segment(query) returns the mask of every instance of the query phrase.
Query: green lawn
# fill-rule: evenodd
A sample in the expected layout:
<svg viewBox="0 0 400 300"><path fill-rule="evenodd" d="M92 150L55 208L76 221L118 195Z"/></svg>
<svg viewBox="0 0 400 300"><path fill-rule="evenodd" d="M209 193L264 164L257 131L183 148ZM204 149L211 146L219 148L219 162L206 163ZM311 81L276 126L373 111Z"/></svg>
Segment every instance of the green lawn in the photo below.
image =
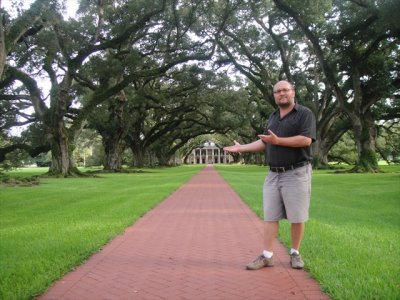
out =
<svg viewBox="0 0 400 300"><path fill-rule="evenodd" d="M314 171L312 196L310 212L310 219L306 226L306 232L301 251L308 272L321 283L322 289L335 299L400 299L400 266L398 262L398 252L400 248L400 166L381 166L386 173L372 174L335 174L331 171ZM266 167L250 166L218 166L218 170L255 212L262 219L262 186L266 173ZM279 237L286 246L290 246L289 224L285 221L281 221Z"/></svg>
<svg viewBox="0 0 400 300"><path fill-rule="evenodd" d="M0 299L29 299L41 293L54 281L83 261L131 224L164 199L201 169L201 165L160 169L146 169L143 173L121 174L104 174L97 178L40 179L40 185L29 187L0 187ZM20 176L40 174L46 172L48 168L35 168L21 170L12 174Z"/></svg>
<svg viewBox="0 0 400 300"><path fill-rule="evenodd" d="M179 187L202 168L198 165L164 169L146 169L144 173L121 174L105 174L98 178L40 179L41 185L30 187L0 187L0 299L29 299L41 293L55 280L79 264ZM320 282L324 290L335 299L400 299L399 287L400 269L397 263L397 253L400 246L400 166L382 166L386 173L372 174L334 174L330 171L314 171L311 214L302 248L302 254L307 266L307 271ZM261 188L266 172L266 167L236 166L218 166L217 168L255 212L262 218ZM44 173L48 168L33 168L14 172L13 175L24 176ZM286 245L290 243L288 222L281 222L280 238Z"/></svg>

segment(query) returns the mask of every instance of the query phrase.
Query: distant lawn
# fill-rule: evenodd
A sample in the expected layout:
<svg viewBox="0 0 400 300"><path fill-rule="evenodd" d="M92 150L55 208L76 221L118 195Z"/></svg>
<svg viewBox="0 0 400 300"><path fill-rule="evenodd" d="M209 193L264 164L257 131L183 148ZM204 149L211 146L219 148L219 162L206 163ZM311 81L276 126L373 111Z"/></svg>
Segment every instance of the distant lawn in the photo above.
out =
<svg viewBox="0 0 400 300"><path fill-rule="evenodd" d="M400 271L398 255L400 247L400 165L381 167L387 173L371 174L335 174L331 171L314 171L310 216L310 220L306 226L306 232L301 251L306 264L307 271L320 282L323 289L334 299L400 299ZM261 219L263 214L262 205L262 186L266 173L266 167L250 166L225 166L217 166L217 169L256 213ZM290 246L289 223L282 221L279 236L286 246Z"/></svg>
<svg viewBox="0 0 400 300"><path fill-rule="evenodd" d="M172 193L181 185L188 180L204 166L197 165L160 169L145 169L143 173L121 174L102 174L95 178L40 179L40 185L31 187L0 187L0 299L8 300L17 299L29 299L43 292L50 284L94 253L110 240ZM43 174L48 168L21 169L12 173L19 176Z"/></svg>

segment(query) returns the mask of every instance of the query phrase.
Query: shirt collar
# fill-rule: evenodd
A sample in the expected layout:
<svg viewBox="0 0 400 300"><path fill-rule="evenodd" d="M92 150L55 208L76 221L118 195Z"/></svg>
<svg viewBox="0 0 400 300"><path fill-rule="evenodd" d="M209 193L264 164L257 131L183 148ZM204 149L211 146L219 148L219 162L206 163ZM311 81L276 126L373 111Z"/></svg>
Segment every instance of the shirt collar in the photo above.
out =
<svg viewBox="0 0 400 300"><path fill-rule="evenodd" d="M298 111L299 107L299 104L297 103L296 102L291 112L290 111L287 115L291 113L292 113L293 109L294 110ZM275 115L279 113L279 107L273 112L274 115L275 113Z"/></svg>

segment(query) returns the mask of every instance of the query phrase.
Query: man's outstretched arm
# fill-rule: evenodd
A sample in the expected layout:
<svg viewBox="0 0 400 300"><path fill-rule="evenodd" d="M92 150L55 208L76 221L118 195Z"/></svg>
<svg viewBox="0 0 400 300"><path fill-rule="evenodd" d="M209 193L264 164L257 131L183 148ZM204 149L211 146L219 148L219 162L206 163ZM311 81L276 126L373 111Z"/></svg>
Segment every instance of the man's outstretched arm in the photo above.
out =
<svg viewBox="0 0 400 300"><path fill-rule="evenodd" d="M261 138L260 140L258 140L248 144L241 144L236 141L234 141L234 145L225 147L223 149L226 151L235 153L244 152L259 152L265 150L265 146L267 146L262 142Z"/></svg>

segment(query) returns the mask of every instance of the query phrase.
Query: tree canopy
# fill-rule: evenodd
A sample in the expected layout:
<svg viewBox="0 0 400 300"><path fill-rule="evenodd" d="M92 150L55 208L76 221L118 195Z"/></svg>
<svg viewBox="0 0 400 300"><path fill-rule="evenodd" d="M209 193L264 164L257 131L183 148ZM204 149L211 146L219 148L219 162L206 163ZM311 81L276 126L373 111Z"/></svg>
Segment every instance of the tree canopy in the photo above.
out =
<svg viewBox="0 0 400 300"><path fill-rule="evenodd" d="M91 128L101 136L105 154L103 168L120 172L122 165L122 153L127 149L133 152L131 165L140 166L151 162L146 157L153 157L164 165L180 150L188 149L192 140L205 134L222 134L248 142L263 130L268 116L275 108L272 87L277 80L286 79L295 83L298 102L311 108L317 117L316 165L327 164L338 142L350 136L355 142L356 155L354 171L377 171L377 153L388 158L390 143L382 142L389 136L398 136L399 104L399 45L400 27L397 21L400 9L398 1L328 1L269 0L251 1L240 0L222 1L154 0L150 6L146 1L91 1L81 0L75 18L66 18L65 11L68 2L53 0L35 0L27 10L1 6L0 39L0 143L0 164L14 151L24 151L33 157L51 150L51 173L67 176L79 174L73 155L79 135L87 128ZM13 136L10 131L18 126L24 129L20 136Z"/></svg>

